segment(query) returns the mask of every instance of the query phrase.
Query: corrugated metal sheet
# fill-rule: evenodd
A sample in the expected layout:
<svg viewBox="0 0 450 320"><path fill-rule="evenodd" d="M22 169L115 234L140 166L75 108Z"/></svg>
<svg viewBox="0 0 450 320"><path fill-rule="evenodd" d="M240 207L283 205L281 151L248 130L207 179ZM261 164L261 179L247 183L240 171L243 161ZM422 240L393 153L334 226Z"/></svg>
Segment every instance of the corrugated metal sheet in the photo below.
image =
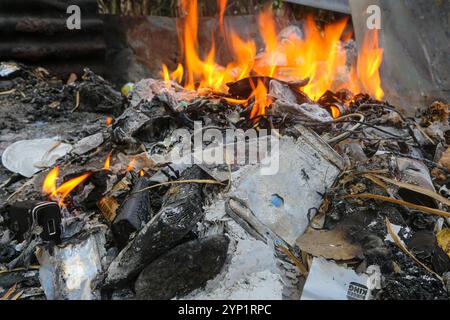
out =
<svg viewBox="0 0 450 320"><path fill-rule="evenodd" d="M0 44L0 60L12 60L45 67L51 71L64 76L72 72L81 73L84 67L88 67L98 73L102 74L104 70L105 47L103 21L97 13L97 0L0 0L0 36L2 40ZM81 30L69 30L66 25L67 19L70 15L66 13L67 7L73 4L78 5L81 10Z"/></svg>
<svg viewBox="0 0 450 320"><path fill-rule="evenodd" d="M348 0L284 0L287 2L294 3L326 10L334 11L343 13L348 14L352 13L351 12Z"/></svg>

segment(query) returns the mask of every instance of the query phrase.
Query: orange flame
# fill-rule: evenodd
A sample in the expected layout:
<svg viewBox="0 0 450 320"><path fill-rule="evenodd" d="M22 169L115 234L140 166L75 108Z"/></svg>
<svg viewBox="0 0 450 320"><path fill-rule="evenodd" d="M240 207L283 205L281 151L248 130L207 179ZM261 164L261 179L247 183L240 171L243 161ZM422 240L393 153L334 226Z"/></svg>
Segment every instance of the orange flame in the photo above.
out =
<svg viewBox="0 0 450 320"><path fill-rule="evenodd" d="M253 68L256 55L256 43L252 40L247 41L242 39L234 32L230 32L230 36L231 48L233 54L235 58L235 62L228 64L227 68L231 75L237 74L236 80L239 80L249 76Z"/></svg>
<svg viewBox="0 0 450 320"><path fill-rule="evenodd" d="M323 30L319 28L312 17L307 17L304 24L304 37L293 32L282 39L278 37L275 19L271 11L267 10L262 12L258 18L259 29L264 45L264 51L256 55L257 49L254 41L242 39L232 30L223 31L223 17L227 1L223 0L218 0L219 16L219 22L233 57L233 61L224 66L219 65L216 61L216 50L214 37L212 45L205 57L201 57L199 52L198 33L198 5L197 0L181 0L181 6L185 14L183 22L183 31L181 39L184 52L185 69L180 64L172 74L164 64L163 69L164 80L175 80L180 84L184 76L184 87L188 90L208 88L213 91L222 92L227 92L226 83L243 79L253 74L275 77L279 79L288 81L309 78L309 83L301 88L312 100L317 100L328 90L348 89L355 93L363 91L371 95L377 99L381 99L384 95L378 70L382 62L383 51L378 46L378 35L376 30L370 33L364 40L358 55L357 63L353 65L347 61L346 51L341 44L341 40L349 39L351 33L345 31L348 19L343 19L325 26ZM255 88L260 90L257 96L261 96L262 91L259 84ZM253 112L262 112L263 108ZM201 90L197 93L209 91Z"/></svg>
<svg viewBox="0 0 450 320"><path fill-rule="evenodd" d="M333 118L335 119L340 117L340 111L338 107L334 106L330 106L331 113Z"/></svg>
<svg viewBox="0 0 450 320"><path fill-rule="evenodd" d="M108 152L106 158L103 169L107 170L108 169L110 168L110 162L111 152Z"/></svg>
<svg viewBox="0 0 450 320"><path fill-rule="evenodd" d="M376 99L381 100L385 93L381 87L381 80L379 72L379 69L381 65L383 56L383 49L378 47L378 30L371 30L364 37L362 49L358 56L357 69L359 78L366 92L374 96Z"/></svg>
<svg viewBox="0 0 450 320"><path fill-rule="evenodd" d="M42 191L44 195L51 195L56 198L56 181L59 175L59 168L58 166L54 168L47 174L47 175L44 181Z"/></svg>
<svg viewBox="0 0 450 320"><path fill-rule="evenodd" d="M272 99L271 98L267 96L268 92L266 87L262 81L258 80L257 86L255 87L253 92L254 98L254 102L250 115L250 119L256 119L256 118L265 114L265 108L271 104L272 103Z"/></svg>
<svg viewBox="0 0 450 320"><path fill-rule="evenodd" d="M225 97L224 99L228 102L232 104L241 104L245 106L247 105L248 101L248 99L239 99L229 98Z"/></svg>
<svg viewBox="0 0 450 320"><path fill-rule="evenodd" d="M224 18L227 2L227 0L218 0L219 14L219 24L221 32L224 33Z"/></svg>
<svg viewBox="0 0 450 320"><path fill-rule="evenodd" d="M184 70L183 66L180 64L179 63L175 71L171 72L169 72L167 65L163 64L162 69L162 73L164 80L167 83L165 84L169 84L170 80L176 81L179 83L181 83L183 78Z"/></svg>
<svg viewBox="0 0 450 320"><path fill-rule="evenodd" d="M146 173L142 170L141 169L139 173L142 178L145 174Z"/></svg>
<svg viewBox="0 0 450 320"><path fill-rule="evenodd" d="M58 196L59 200L59 204L62 205L64 204L64 200L67 195L80 184L91 175L91 173L87 173L72 179L64 183L59 187L57 188L55 192Z"/></svg>
<svg viewBox="0 0 450 320"><path fill-rule="evenodd" d="M236 57L234 61L225 67L216 63L216 52L214 39L211 47L204 59L200 56L198 44L198 4L196 0L182 0L181 5L186 14L183 25L183 42L185 66L186 67L183 71L185 78L185 89L190 90L208 88L214 91L225 92L226 88L225 84L249 75L254 58L256 54L256 46L250 41L245 41L239 38L235 33L231 33L230 40L233 52ZM219 5L220 15L219 19L223 21L223 16L226 4L225 0L219 0ZM169 72L165 70L163 65L163 72L166 80ZM181 80L182 76L176 79Z"/></svg>
<svg viewBox="0 0 450 320"><path fill-rule="evenodd" d="M111 117L107 117L106 120L106 125L109 126L112 124L113 120Z"/></svg>
<svg viewBox="0 0 450 320"><path fill-rule="evenodd" d="M132 171L135 165L136 160L133 158L128 165L127 170L128 172Z"/></svg>
<svg viewBox="0 0 450 320"><path fill-rule="evenodd" d="M87 178L92 174L90 173L86 173L82 175L72 179L64 183L57 188L56 185L56 181L59 175L59 168L55 166L49 173L46 177L44 181L42 190L44 195L50 196L52 200L58 201L59 205L65 205L64 199L68 196L67 195Z"/></svg>
<svg viewBox="0 0 450 320"><path fill-rule="evenodd" d="M168 68L166 64L163 64L162 66L162 70L164 81L165 81L167 85L168 84L170 80L170 74Z"/></svg>
<svg viewBox="0 0 450 320"><path fill-rule="evenodd" d="M265 54L267 58L267 64L269 69L268 73L266 72L262 72L273 78L277 65L277 51L279 44L276 31L275 22L272 15L270 11L266 11L261 13L258 20L259 24L260 31L265 45Z"/></svg>
<svg viewBox="0 0 450 320"><path fill-rule="evenodd" d="M171 76L172 80L176 80L179 83L181 83L182 79L183 79L184 69L182 64L178 64L177 68L173 73L172 71Z"/></svg>

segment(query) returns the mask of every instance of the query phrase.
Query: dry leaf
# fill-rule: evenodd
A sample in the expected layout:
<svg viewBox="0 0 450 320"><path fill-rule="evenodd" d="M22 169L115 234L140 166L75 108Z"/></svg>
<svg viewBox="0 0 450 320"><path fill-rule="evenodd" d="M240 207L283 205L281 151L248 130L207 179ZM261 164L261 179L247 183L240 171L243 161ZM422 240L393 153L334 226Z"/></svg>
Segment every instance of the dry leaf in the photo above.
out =
<svg viewBox="0 0 450 320"><path fill-rule="evenodd" d="M437 241L440 247L446 252L449 257L450 255L450 230L449 228L445 228L438 232L436 236L437 237Z"/></svg>
<svg viewBox="0 0 450 320"><path fill-rule="evenodd" d="M130 163L133 162L132 169L136 171L145 170L151 170L155 169L156 165L154 161L148 157L148 152L144 152L139 154L130 156L120 153L117 156L117 157L121 163L124 168L129 166Z"/></svg>
<svg viewBox="0 0 450 320"><path fill-rule="evenodd" d="M301 250L313 255L314 256L321 256L327 259L340 260L350 260L362 254L362 248L357 244L350 243L345 237L345 232L343 228L337 225L333 230L316 230L312 228L308 228L303 235L296 240L296 244Z"/></svg>
<svg viewBox="0 0 450 320"><path fill-rule="evenodd" d="M439 101L434 101L431 105L424 113L423 117L422 118L422 123L427 126L428 126L436 122L441 122L445 124L448 124L448 120L450 112L450 105L448 104L443 103Z"/></svg>

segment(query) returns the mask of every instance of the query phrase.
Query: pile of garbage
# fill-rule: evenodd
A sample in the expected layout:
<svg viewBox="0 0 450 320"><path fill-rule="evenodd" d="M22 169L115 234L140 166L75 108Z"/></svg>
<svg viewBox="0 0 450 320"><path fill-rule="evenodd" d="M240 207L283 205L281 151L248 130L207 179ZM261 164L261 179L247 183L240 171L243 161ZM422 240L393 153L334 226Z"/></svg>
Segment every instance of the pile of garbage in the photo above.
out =
<svg viewBox="0 0 450 320"><path fill-rule="evenodd" d="M449 105L436 101L415 118L406 118L387 102L377 101L363 94L350 97L348 92L328 92L314 103L295 88L302 86L266 77L252 77L229 84L229 93L188 92L172 81L149 79L125 86L120 94L107 81L87 70L79 80L74 76L64 82L51 76L44 69L4 62L0 66L0 112L9 114L0 122L2 165L0 179L0 295L3 299L387 299L448 299L450 287L450 142ZM273 102L261 116L251 117L251 107L242 103L254 83L264 83ZM250 152L253 145L270 145L252 160L239 161L234 151L241 146ZM228 131L242 133L242 137L227 135ZM202 147L198 150L191 148L191 142Z"/></svg>

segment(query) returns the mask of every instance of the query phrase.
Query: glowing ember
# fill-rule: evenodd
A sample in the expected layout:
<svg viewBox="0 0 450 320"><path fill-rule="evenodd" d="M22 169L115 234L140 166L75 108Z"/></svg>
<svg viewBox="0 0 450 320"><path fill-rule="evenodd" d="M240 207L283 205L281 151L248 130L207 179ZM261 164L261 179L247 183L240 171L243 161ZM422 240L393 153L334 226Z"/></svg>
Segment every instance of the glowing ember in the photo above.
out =
<svg viewBox="0 0 450 320"><path fill-rule="evenodd" d="M241 99L227 98L228 97L224 98L226 101L232 104L240 104L246 106L248 102L248 99Z"/></svg>
<svg viewBox="0 0 450 320"><path fill-rule="evenodd" d="M106 125L109 126L112 124L113 120L111 117L107 117L106 120Z"/></svg>
<svg viewBox="0 0 450 320"><path fill-rule="evenodd" d="M110 162L111 152L107 152L109 153L107 154L103 169L107 170L108 169L110 168Z"/></svg>
<svg viewBox="0 0 450 320"><path fill-rule="evenodd" d="M45 179L42 190L44 195L49 196L53 201L58 201L59 205L65 205L64 199L68 196L67 195L87 178L91 175L91 173L87 173L72 179L64 183L60 186L56 188L56 181L59 175L59 169L60 168L56 167L51 170Z"/></svg>
<svg viewBox="0 0 450 320"><path fill-rule="evenodd" d="M140 173L139 173L142 178L145 174L146 173L142 170L140 170Z"/></svg>
<svg viewBox="0 0 450 320"><path fill-rule="evenodd" d="M340 115L340 111L338 107L334 106L330 106L331 113L333 118L335 118L335 119L339 117Z"/></svg>
<svg viewBox="0 0 450 320"><path fill-rule="evenodd" d="M128 172L132 171L135 165L136 161L134 158L133 158L128 165L127 170Z"/></svg>
<svg viewBox="0 0 450 320"><path fill-rule="evenodd" d="M282 39L278 38L275 20L271 11L266 10L259 15L258 22L261 36L265 46L264 51L256 56L257 49L254 41L241 39L233 30L228 30L222 21L227 3L227 0L219 0L219 25L223 36L229 44L233 57L232 62L225 66L221 66L216 62L214 41L206 57L202 58L199 52L198 35L198 4L196 0L181 0L181 8L184 13L181 43L184 54L185 69L180 63L175 71L170 72L166 65L163 65L163 76L166 81L173 80L181 84L184 78L184 87L188 90L199 90L198 93L209 92L201 89L206 88L218 92L227 92L226 83L239 80L252 75L272 76L281 80L296 81L309 77L310 81L305 87L300 88L312 99L316 101L328 90L348 89L354 93L367 93L380 100L384 95L378 70L382 62L383 51L378 46L378 37L377 30L371 31L364 40L355 65L348 63L345 49L341 46L341 40L349 39L351 32L344 33L347 23L347 18L328 25L320 30L312 17L308 17L305 21L303 39L293 33ZM252 113L258 115L264 112L265 107L260 107L267 102L258 100L257 107ZM253 96L262 98L262 90L259 84L254 89L259 89L258 93L254 92ZM332 107L333 116L337 115L336 111Z"/></svg>

